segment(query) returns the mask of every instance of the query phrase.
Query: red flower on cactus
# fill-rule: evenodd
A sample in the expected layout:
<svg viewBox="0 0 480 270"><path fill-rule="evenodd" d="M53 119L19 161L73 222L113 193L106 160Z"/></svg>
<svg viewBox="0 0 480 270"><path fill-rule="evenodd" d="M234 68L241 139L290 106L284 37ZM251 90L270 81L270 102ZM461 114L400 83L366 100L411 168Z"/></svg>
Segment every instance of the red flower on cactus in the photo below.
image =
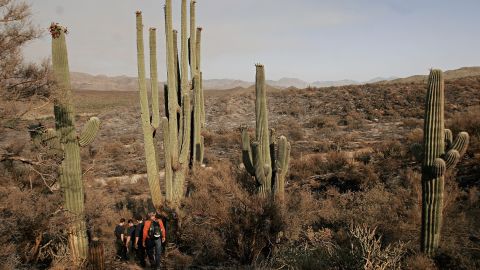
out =
<svg viewBox="0 0 480 270"><path fill-rule="evenodd" d="M57 23L52 22L49 28L49 31L54 39L59 37L62 31L66 34L68 34L68 31L66 27L63 27L61 26Z"/></svg>

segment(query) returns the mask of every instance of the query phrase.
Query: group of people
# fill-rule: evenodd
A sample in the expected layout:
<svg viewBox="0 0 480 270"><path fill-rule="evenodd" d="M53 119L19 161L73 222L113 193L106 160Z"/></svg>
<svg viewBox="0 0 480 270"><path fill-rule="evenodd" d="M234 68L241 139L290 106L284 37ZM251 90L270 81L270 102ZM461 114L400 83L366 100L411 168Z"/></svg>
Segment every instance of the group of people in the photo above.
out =
<svg viewBox="0 0 480 270"><path fill-rule="evenodd" d="M141 267L146 267L146 256L148 258L150 265L153 269L159 269L160 265L162 246L166 239L166 231L160 214L151 212L147 216L145 220L139 215L136 219L136 223L131 219L126 223L124 218L121 218L119 223L115 228L114 232L115 236L115 244L117 253L117 257L121 260L127 260L130 258L135 258Z"/></svg>

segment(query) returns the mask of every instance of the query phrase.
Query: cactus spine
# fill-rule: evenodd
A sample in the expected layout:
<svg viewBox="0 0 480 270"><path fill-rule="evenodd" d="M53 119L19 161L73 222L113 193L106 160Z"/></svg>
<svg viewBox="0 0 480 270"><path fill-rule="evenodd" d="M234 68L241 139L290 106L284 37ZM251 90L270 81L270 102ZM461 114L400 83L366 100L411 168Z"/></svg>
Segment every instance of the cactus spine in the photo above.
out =
<svg viewBox="0 0 480 270"><path fill-rule="evenodd" d="M82 134L78 137L75 128L75 116L72 101L67 49L65 36L66 32L65 28L56 24L52 24L50 30L52 37L52 60L54 76L58 87L54 102L54 108L56 135L50 130L47 135L51 141L49 145L62 148L59 151L63 151L63 157L59 173L61 186L64 193L65 209L72 215L73 221L69 230L69 246L73 259L76 264L80 264L87 259L88 246L84 213L84 189L82 179L80 152L80 146L85 146L93 141L99 129L99 119L93 116L86 125Z"/></svg>
<svg viewBox="0 0 480 270"><path fill-rule="evenodd" d="M421 240L421 248L423 252L429 255L433 254L439 246L443 215L444 178L447 170L455 166L459 159L466 151L469 139L469 135L465 132L461 132L453 142L452 132L444 127L444 85L443 74L441 70L431 70L428 80L428 89L426 99L426 107L425 109L423 151L424 151L422 167L422 217Z"/></svg>
<svg viewBox="0 0 480 270"><path fill-rule="evenodd" d="M266 94L265 81L265 73L263 64L256 64L256 93L255 110L256 120L255 141L251 143L246 127L242 127L242 150L243 162L246 169L257 181L258 191L261 196L266 196L272 194L272 189L276 198L283 200L284 195L285 177L288 170L289 157L290 153L290 144L284 136L281 136L277 155L275 154L276 142L275 131L268 128L268 115Z"/></svg>
<svg viewBox="0 0 480 270"><path fill-rule="evenodd" d="M147 168L147 176L153 204L158 209L162 203L158 165L156 158L156 153L153 139L154 131L158 128L160 123L158 103L158 82L157 73L156 50L156 30L152 27L149 32L150 55L150 64L152 100L152 121L150 121L150 115L148 97L146 86L143 33L143 29L142 16L141 12L137 11L136 16L137 44L137 54L138 76L139 93L140 97L141 117L142 126L144 137L144 145Z"/></svg>

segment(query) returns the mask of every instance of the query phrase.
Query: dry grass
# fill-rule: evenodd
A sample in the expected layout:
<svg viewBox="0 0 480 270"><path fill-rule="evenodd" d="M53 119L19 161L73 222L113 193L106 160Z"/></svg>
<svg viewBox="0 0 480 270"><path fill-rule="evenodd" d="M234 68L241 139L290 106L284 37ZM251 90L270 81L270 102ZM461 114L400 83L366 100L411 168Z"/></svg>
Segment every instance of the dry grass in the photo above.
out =
<svg viewBox="0 0 480 270"><path fill-rule="evenodd" d="M170 232L175 233L176 248L169 250L167 261L171 267L245 265L269 268L285 265L305 269L341 269L359 262L351 253L352 238L349 234L349 225L353 223L377 228L375 237L382 236L382 247L401 241L408 247L408 253L401 259L405 269L435 269L455 265L460 269L479 269L477 235L480 161L478 107L468 107L480 103L479 78L466 78L447 82L447 126L455 132L466 130L471 134L470 148L454 175L448 179L443 246L438 256L431 260L418 254L418 233L420 225L420 185L419 162L413 159L411 145L422 141L422 123L425 86L421 84L405 84L350 86L334 88L276 91L268 94L270 126L276 128L279 135L286 135L292 144L292 156L287 183L287 195L285 209L261 200L254 195L255 186L252 180L239 166L241 159L240 124L253 125L253 97L250 89L230 92L215 91L206 93L208 131L204 132L206 168L199 168L189 176L189 197L184 201L180 212L181 226ZM102 118L102 130L92 147L81 150L85 172L88 225L104 241L108 256L113 257L112 230L119 217L129 218L136 214L144 214L151 209L147 184L143 179L137 184L126 184L108 177L116 176L127 177L145 172L143 147L136 92L75 92L79 129L91 112ZM28 212L28 218L45 226L64 226L54 218L44 218L61 200L57 192L51 193L44 185L41 178L20 162L0 162L2 184L1 217L6 221L2 230L11 230L16 236L24 233L15 221L23 210ZM42 149L30 150L25 126L32 122L21 120L10 127L3 127L6 137L0 138L1 149L17 155L31 157ZM25 255L34 242L25 235L12 242L2 238L5 247L1 261L12 265L27 262ZM106 186L95 184L97 179L106 179ZM160 167L164 163L159 140ZM33 202L41 202L47 207L41 208Z"/></svg>

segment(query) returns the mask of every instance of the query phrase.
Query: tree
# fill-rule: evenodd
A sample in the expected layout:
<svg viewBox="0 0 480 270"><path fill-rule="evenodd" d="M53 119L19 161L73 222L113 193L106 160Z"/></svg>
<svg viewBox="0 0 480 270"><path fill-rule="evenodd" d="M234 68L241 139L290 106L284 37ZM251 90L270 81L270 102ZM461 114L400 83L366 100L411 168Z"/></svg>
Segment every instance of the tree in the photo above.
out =
<svg viewBox="0 0 480 270"><path fill-rule="evenodd" d="M49 79L49 68L48 61L38 64L25 62L22 53L22 49L27 43L40 37L42 33L39 28L33 25L31 21L31 10L29 5L23 1L11 0L0 0L0 101L3 106L0 106L0 126L4 126L5 122L14 118L18 118L30 110L32 106L17 106L16 102L21 102L24 104L31 104L33 101L49 97L52 84L52 80Z"/></svg>

